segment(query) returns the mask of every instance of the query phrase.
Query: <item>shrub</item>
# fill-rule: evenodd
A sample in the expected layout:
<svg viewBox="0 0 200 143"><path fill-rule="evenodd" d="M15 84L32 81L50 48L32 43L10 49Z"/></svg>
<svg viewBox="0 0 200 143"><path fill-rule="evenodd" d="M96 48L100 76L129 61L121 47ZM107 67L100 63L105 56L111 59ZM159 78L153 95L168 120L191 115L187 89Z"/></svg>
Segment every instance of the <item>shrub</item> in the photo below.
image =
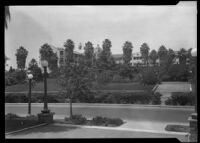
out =
<svg viewBox="0 0 200 143"><path fill-rule="evenodd" d="M64 119L68 121L69 120L73 122L75 124L80 124L78 125L85 124L86 124L87 120L86 118L79 114L75 115L74 115L70 118L66 118Z"/></svg>
<svg viewBox="0 0 200 143"><path fill-rule="evenodd" d="M142 72L142 76L141 83L147 85L152 85L157 83L158 81L158 79L154 71L155 70L150 69L152 70L148 69L150 70L147 69Z"/></svg>
<svg viewBox="0 0 200 143"><path fill-rule="evenodd" d="M5 116L5 120L16 119L17 118L21 118L21 117L15 114L11 113L7 113Z"/></svg>
<svg viewBox="0 0 200 143"><path fill-rule="evenodd" d="M119 126L119 125L123 124L123 120L122 120L118 118L110 118L98 116L97 116L93 118L91 122L93 125L101 125L106 126L110 125Z"/></svg>
<svg viewBox="0 0 200 143"><path fill-rule="evenodd" d="M171 94L173 95L165 101L165 104L168 105L194 105L194 100L195 102L194 96L191 92L187 93L180 92L176 92Z"/></svg>
<svg viewBox="0 0 200 143"><path fill-rule="evenodd" d="M29 115L24 118L27 120L38 120L38 117L35 115Z"/></svg>
<svg viewBox="0 0 200 143"><path fill-rule="evenodd" d="M161 97L162 95L160 93L156 92L152 97L152 104L156 105L160 105L161 103Z"/></svg>

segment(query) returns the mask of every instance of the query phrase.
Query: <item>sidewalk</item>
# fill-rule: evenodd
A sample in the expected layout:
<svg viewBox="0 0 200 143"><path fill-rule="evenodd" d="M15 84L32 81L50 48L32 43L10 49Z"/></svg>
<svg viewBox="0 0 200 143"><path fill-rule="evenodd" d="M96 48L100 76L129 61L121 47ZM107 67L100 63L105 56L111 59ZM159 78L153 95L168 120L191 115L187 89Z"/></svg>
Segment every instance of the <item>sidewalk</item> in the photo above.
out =
<svg viewBox="0 0 200 143"><path fill-rule="evenodd" d="M82 138L176 138L183 142L187 142L188 140L187 136L183 134L173 134L175 133L170 134L158 133L142 131L134 130L124 130L123 128L107 127L102 127L84 126L77 126L62 124L58 124L54 123L56 124L52 124L45 126L32 129L21 132L15 134L7 135L6 138L75 138L73 139Z"/></svg>

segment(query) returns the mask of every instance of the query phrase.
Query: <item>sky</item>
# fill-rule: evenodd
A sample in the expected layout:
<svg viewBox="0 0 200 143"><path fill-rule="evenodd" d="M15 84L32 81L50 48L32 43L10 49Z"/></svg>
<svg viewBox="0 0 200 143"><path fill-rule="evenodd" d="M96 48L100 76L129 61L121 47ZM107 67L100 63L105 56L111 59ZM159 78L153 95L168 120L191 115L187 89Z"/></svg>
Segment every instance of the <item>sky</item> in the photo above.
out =
<svg viewBox="0 0 200 143"><path fill-rule="evenodd" d="M5 55L11 59L7 63L7 65L16 68L16 58L15 54L17 49L21 46L25 47L29 51L26 63L27 67L31 59L34 58L39 62L39 49L45 42L56 47L63 47L64 42L68 39L72 39L75 44L75 51L84 52L78 49L79 42L83 45L88 41L91 41L96 48L97 44L101 46L103 41L107 38L111 40L112 44L111 50L113 54L123 54L122 47L125 41L129 41L132 42L133 48L133 52L140 52L140 47L144 42L148 44L151 50L153 49L157 50L161 45L174 50L178 50L181 48L189 49L190 48L197 48L197 4L194 0L189 2L180 2L176 5L168 6L146 6L138 5L116 6L47 6L10 6L11 19L8 24L8 29L5 29Z"/></svg>

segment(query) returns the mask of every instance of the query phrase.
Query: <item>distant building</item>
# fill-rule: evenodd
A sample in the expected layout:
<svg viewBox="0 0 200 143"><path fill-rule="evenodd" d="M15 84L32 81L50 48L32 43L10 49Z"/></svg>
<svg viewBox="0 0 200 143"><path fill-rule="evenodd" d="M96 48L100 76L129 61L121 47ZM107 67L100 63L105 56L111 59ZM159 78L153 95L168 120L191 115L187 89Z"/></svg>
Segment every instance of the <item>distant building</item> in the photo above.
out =
<svg viewBox="0 0 200 143"><path fill-rule="evenodd" d="M58 58L58 67L59 67L65 64L66 60L66 56L65 49L63 48L57 48L57 53L56 51ZM82 53L81 53L74 51L74 57L75 63L79 61L77 60L81 60L79 59L81 58L85 55Z"/></svg>
<svg viewBox="0 0 200 143"><path fill-rule="evenodd" d="M94 55L95 59L98 59L100 54L102 51L102 50L99 45L99 43L95 49L94 47Z"/></svg>

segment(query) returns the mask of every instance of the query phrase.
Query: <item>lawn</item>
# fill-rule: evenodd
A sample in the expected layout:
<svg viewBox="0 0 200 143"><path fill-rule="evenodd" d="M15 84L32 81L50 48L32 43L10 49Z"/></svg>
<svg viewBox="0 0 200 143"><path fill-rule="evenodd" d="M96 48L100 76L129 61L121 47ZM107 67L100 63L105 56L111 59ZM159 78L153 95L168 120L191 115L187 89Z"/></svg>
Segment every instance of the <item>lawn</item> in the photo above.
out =
<svg viewBox="0 0 200 143"><path fill-rule="evenodd" d="M92 89L95 90L152 90L154 86L154 85L149 86L145 86L141 85L138 83L110 83L102 85L98 85L95 83L92 84L94 85ZM19 92L28 91L28 86L24 84L16 84L18 85L7 86L5 90L7 92ZM50 91L59 91L60 89L60 88L57 83L56 79L47 79L47 90ZM31 90L36 91L43 91L44 89L44 83L42 82L40 82L35 85L35 87Z"/></svg>
<svg viewBox="0 0 200 143"><path fill-rule="evenodd" d="M9 132L18 130L33 126L41 124L38 120L36 116L33 116L21 117L15 114L9 113L10 114L6 114L5 117L5 131L6 133Z"/></svg>

